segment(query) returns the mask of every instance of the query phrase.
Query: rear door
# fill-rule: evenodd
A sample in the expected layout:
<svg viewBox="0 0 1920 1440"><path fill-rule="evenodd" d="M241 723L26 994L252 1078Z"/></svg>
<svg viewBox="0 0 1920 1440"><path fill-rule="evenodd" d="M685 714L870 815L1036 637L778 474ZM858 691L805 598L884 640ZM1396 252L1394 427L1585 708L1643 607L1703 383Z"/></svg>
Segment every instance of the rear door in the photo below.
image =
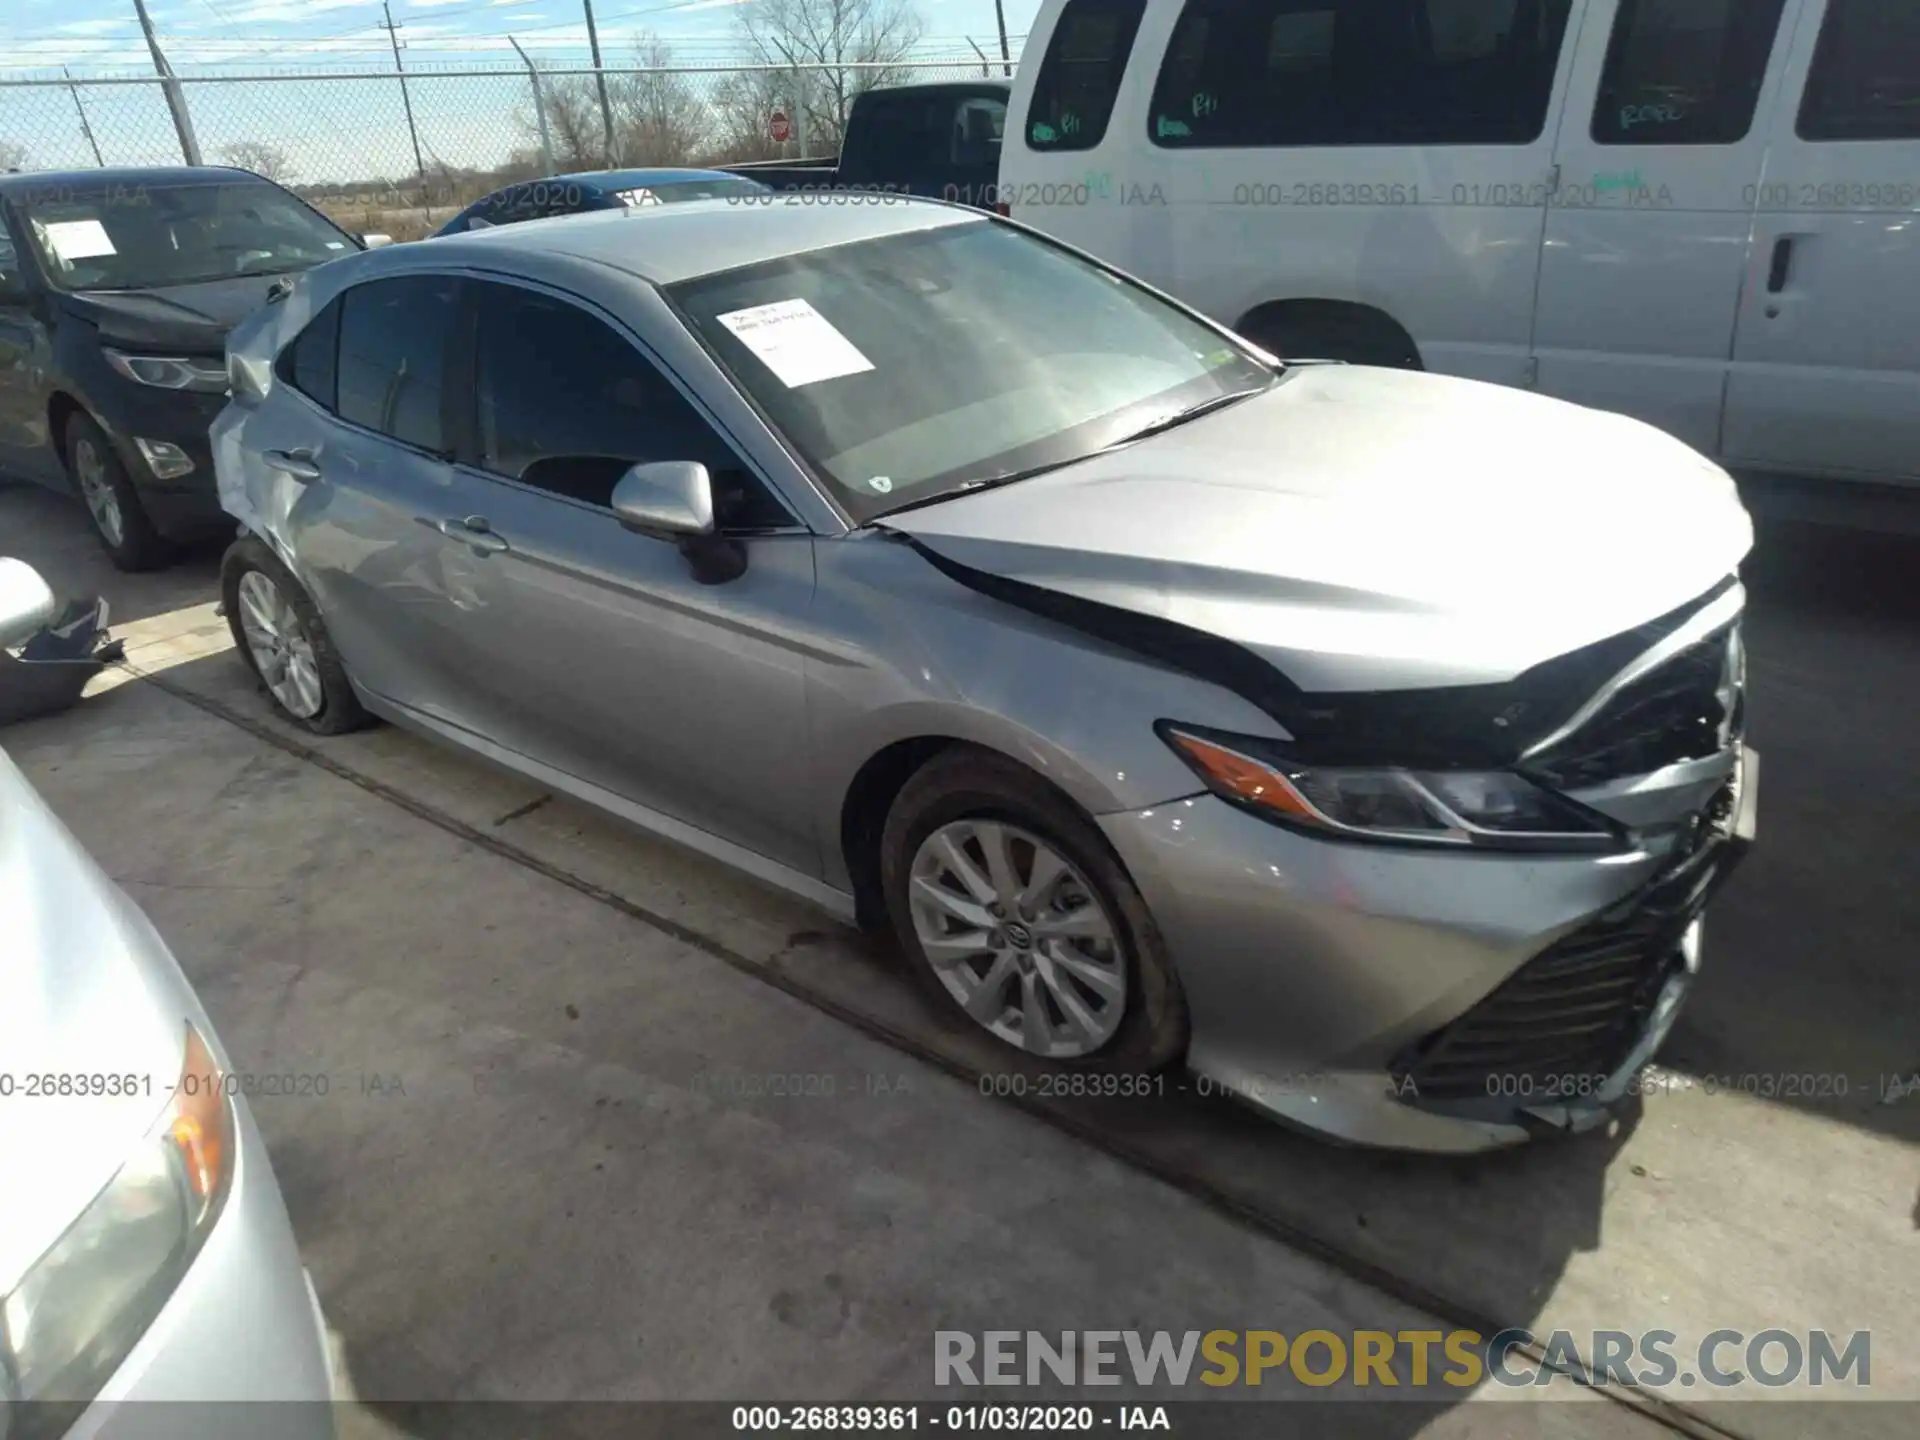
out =
<svg viewBox="0 0 1920 1440"><path fill-rule="evenodd" d="M1781 92L1791 16L1788 0L1592 0L1587 9L1557 148L1558 184L1547 222L1534 331L1535 384L1544 393L1648 420L1709 454L1716 454L1735 322L1747 269L1749 230L1767 142L1765 118Z"/></svg>
<svg viewBox="0 0 1920 1440"><path fill-rule="evenodd" d="M447 653L466 678L469 726L515 752L807 874L819 873L819 853L803 805L808 773L804 662L793 641L811 602L814 582L812 540L698 408L633 341L571 297L514 283L472 281L472 412L460 442L462 464L441 517L450 523L442 563L471 573L474 601L456 613ZM612 488L630 464L687 459L705 464L716 483L716 519L747 551L747 570L724 584L701 584L677 544L625 531L609 507Z"/></svg>
<svg viewBox="0 0 1920 1440"><path fill-rule="evenodd" d="M1808 0L1790 58L1754 223L1754 252L1741 311L1727 398L1724 451L1729 463L1772 471L1884 481L1920 480L1920 0Z"/></svg>
<svg viewBox="0 0 1920 1440"><path fill-rule="evenodd" d="M460 281L443 275L408 275L370 281L338 295L278 359L276 393L245 423L248 460L292 477L280 491L293 497L283 522L303 582L314 596L351 675L377 696L457 724L466 721L465 678L449 656L449 629L460 610L476 603L468 569L422 518L446 514L452 478L444 386L448 340Z"/></svg>
<svg viewBox="0 0 1920 1440"><path fill-rule="evenodd" d="M39 374L50 356L50 337L30 298L27 259L16 250L4 212L0 212L0 471L45 476L53 467L53 456L41 439L41 396L44 386Z"/></svg>

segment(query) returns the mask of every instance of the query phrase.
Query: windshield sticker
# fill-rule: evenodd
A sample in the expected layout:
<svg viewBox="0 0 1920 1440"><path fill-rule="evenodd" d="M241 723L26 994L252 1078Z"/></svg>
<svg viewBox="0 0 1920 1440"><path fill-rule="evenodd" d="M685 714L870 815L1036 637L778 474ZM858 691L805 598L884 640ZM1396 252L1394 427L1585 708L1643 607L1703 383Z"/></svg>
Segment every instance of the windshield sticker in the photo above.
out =
<svg viewBox="0 0 1920 1440"><path fill-rule="evenodd" d="M872 362L805 299L792 299L721 314L715 317L790 389L875 369Z"/></svg>
<svg viewBox="0 0 1920 1440"><path fill-rule="evenodd" d="M117 250L101 222L97 218L77 221L51 222L44 225L46 241L61 261L70 263L77 260L115 255Z"/></svg>
<svg viewBox="0 0 1920 1440"><path fill-rule="evenodd" d="M615 192L615 198L630 208L657 205L663 202L651 189L637 188Z"/></svg>
<svg viewBox="0 0 1920 1440"><path fill-rule="evenodd" d="M326 243L326 248L330 250L341 250L346 248L345 242L335 241L330 241Z"/></svg>
<svg viewBox="0 0 1920 1440"><path fill-rule="evenodd" d="M893 485L891 478L886 476L872 476L867 483L871 489L882 494L889 493Z"/></svg>

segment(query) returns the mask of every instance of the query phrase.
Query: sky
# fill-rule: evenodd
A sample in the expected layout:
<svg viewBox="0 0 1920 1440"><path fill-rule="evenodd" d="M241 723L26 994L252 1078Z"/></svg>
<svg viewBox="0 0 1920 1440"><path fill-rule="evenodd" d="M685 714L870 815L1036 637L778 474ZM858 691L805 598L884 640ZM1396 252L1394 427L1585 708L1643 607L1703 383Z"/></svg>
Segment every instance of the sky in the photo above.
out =
<svg viewBox="0 0 1920 1440"><path fill-rule="evenodd" d="M379 0L150 0L149 11L174 69L355 65L392 65ZM513 60L509 32L538 58L585 54L586 32L579 0L391 0L407 64ZM0 6L0 72L19 76L69 66L77 73L136 72L151 69L132 0L5 0ZM604 55L627 51L641 32L653 32L688 63L718 62L737 55L735 7L751 0L597 0L596 19ZM998 49L993 0L912 0L923 20L927 56L969 57L969 38L992 56ZM1004 0L1009 37L1016 54L1039 0Z"/></svg>
<svg viewBox="0 0 1920 1440"><path fill-rule="evenodd" d="M311 183L352 183L416 173L412 135L419 134L423 162L491 168L532 140L530 86L507 36L514 35L543 69L586 65L588 41L579 0L390 0L409 79L402 93L379 0L149 0L151 17L173 70L189 82L183 88L204 159L257 166L235 148L263 144L280 156L288 178ZM178 164L182 152L157 85L101 83L119 77L151 77L154 71L131 0L0 0L0 81L35 80L36 84L0 84L0 165L43 171L79 166ZM632 63L638 42L650 35L669 47L677 65L718 66L742 58L736 29L744 0L594 0L602 53L609 68ZM998 49L993 0L912 0L924 24L915 59L967 63L918 71L912 79L951 79L979 73L970 39L991 57ZM1011 49L1015 57L1040 0L1005 0ZM191 80L270 73L276 80ZM712 86L712 76L686 80L696 92Z"/></svg>

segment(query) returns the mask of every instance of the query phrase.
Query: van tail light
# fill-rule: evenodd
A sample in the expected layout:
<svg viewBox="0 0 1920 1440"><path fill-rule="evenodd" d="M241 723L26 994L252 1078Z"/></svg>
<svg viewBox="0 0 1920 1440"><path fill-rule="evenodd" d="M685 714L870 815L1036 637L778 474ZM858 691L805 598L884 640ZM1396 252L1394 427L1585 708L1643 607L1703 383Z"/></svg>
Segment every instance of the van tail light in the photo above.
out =
<svg viewBox="0 0 1920 1440"><path fill-rule="evenodd" d="M1005 217L1010 217L1010 203L1002 201L994 203L993 210L997 215Z"/></svg>

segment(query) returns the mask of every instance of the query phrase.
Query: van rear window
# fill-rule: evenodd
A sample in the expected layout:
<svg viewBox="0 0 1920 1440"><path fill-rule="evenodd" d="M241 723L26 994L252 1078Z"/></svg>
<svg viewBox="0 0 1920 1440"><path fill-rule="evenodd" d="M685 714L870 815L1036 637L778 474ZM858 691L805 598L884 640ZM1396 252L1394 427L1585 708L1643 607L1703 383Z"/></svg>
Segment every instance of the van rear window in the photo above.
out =
<svg viewBox="0 0 1920 1440"><path fill-rule="evenodd" d="M1541 136L1570 8L1569 0L1187 0L1168 45L1149 111L1149 138L1163 148L1205 148L1411 144L1527 145Z"/></svg>
<svg viewBox="0 0 1920 1440"><path fill-rule="evenodd" d="M1094 149L1103 139L1145 7L1145 0L1068 0L1055 26L1039 70L1023 132L1028 148L1040 151L1078 151Z"/></svg>

